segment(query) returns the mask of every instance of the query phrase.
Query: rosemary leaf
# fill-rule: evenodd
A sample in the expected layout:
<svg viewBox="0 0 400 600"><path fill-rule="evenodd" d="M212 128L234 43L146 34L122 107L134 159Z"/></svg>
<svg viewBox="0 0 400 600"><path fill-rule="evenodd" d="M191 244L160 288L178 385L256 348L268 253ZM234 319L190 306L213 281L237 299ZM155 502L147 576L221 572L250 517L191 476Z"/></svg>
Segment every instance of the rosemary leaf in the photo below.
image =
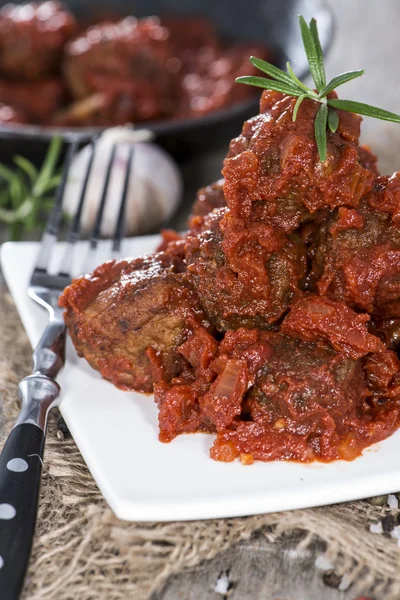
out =
<svg viewBox="0 0 400 600"><path fill-rule="evenodd" d="M20 179L15 175L13 179L10 182L10 187L9 189L12 206L14 209L18 209L21 203L21 199L23 190Z"/></svg>
<svg viewBox="0 0 400 600"><path fill-rule="evenodd" d="M0 194L0 207L2 207L7 205L9 201L9 194L7 189L1 189Z"/></svg>
<svg viewBox="0 0 400 600"><path fill-rule="evenodd" d="M328 108L326 104L321 104L321 105L316 115L314 125L315 136L320 159L321 163L326 160L327 150L327 134L326 130L327 128Z"/></svg>
<svg viewBox="0 0 400 600"><path fill-rule="evenodd" d="M59 137L54 137L52 139L44 162L42 168L41 168L36 181L33 187L32 193L35 197L37 195L41 196L43 192L43 188L49 179L53 174L58 161L61 149L62 143L62 139Z"/></svg>
<svg viewBox="0 0 400 600"><path fill-rule="evenodd" d="M11 169L0 163L0 177L4 179L10 183L14 180L16 175L15 174Z"/></svg>
<svg viewBox="0 0 400 600"><path fill-rule="evenodd" d="M299 80L293 71L289 62L286 63L287 70L290 76L294 83L304 91L308 93L307 94L311 92L310 88L309 88Z"/></svg>
<svg viewBox="0 0 400 600"><path fill-rule="evenodd" d="M338 114L334 109L330 108L329 107L328 114L328 126L331 132L334 133L336 132L339 124L339 118Z"/></svg>
<svg viewBox="0 0 400 600"><path fill-rule="evenodd" d="M29 215L32 205L32 200L33 199L29 198L21 204L17 210L9 210L0 208L0 219L6 223L10 225L21 221L25 219Z"/></svg>
<svg viewBox="0 0 400 600"><path fill-rule="evenodd" d="M295 122L296 120L298 111L301 104L304 99L308 97L308 94L304 94L300 96L299 96L296 102L293 110L292 121Z"/></svg>
<svg viewBox="0 0 400 600"><path fill-rule="evenodd" d="M321 75L322 71L319 62L319 57L315 45L313 37L304 17L300 16L299 20L302 38L304 47L312 76L318 92L322 91L326 84L323 77Z"/></svg>
<svg viewBox="0 0 400 600"><path fill-rule="evenodd" d="M48 181L43 184L42 189L42 194L45 194L49 192L57 187L61 181L61 175L53 175Z"/></svg>
<svg viewBox="0 0 400 600"><path fill-rule="evenodd" d="M319 69L319 78L321 82L322 86L320 87L326 87L326 76L324 64L324 58L318 32L316 19L312 17L310 24L310 30L312 37L314 41L315 49L317 57L317 62Z"/></svg>
<svg viewBox="0 0 400 600"><path fill-rule="evenodd" d="M249 76L238 77L235 81L238 83L241 83L258 87L287 94L295 97L300 96L303 92L292 84L292 86L278 81L274 81L266 78L261 77Z"/></svg>
<svg viewBox="0 0 400 600"><path fill-rule="evenodd" d="M250 63L254 66L274 79L290 85L294 84L290 76L282 70L275 66L263 60L253 56L249 58Z"/></svg>
<svg viewBox="0 0 400 600"><path fill-rule="evenodd" d="M35 166L28 160L22 156L18 155L13 158L15 164L23 171L27 174L33 185L38 175L38 172Z"/></svg>
<svg viewBox="0 0 400 600"><path fill-rule="evenodd" d="M0 183L0 221L8 225L9 239L18 240L23 231L32 229L38 226L43 215L49 211L49 197L59 183L60 177L56 172L62 142L60 138L54 138L51 142L42 167L39 171L23 156L14 156L15 169L11 169L0 163L0 179L4 180Z"/></svg>
<svg viewBox="0 0 400 600"><path fill-rule="evenodd" d="M323 97L338 87L354 79L363 75L365 70L358 70L356 71L351 71L343 73L333 78L324 89L319 96Z"/></svg>
<svg viewBox="0 0 400 600"><path fill-rule="evenodd" d="M314 123L314 129L320 160L325 161L327 153L327 126L332 133L337 131L339 124L340 116L334 108L384 120L400 123L400 115L359 102L337 99L327 99L327 95L338 87L364 74L363 70L345 72L335 77L327 84L324 63L324 59L318 32L316 19L312 19L308 27L304 17L299 16L299 22L303 43L310 69L318 94L300 81L294 73L289 63L287 63L287 73L262 60L251 56L251 63L257 67L275 80L258 77L240 77L235 80L242 83L280 92L288 95L297 98L293 111L292 120L296 121L299 108L304 99L318 102L320 106L317 112Z"/></svg>
<svg viewBox="0 0 400 600"><path fill-rule="evenodd" d="M337 99L328 100L328 105L333 107L362 115L368 116L379 119L389 121L400 123L400 115L366 104L359 102L347 100Z"/></svg>

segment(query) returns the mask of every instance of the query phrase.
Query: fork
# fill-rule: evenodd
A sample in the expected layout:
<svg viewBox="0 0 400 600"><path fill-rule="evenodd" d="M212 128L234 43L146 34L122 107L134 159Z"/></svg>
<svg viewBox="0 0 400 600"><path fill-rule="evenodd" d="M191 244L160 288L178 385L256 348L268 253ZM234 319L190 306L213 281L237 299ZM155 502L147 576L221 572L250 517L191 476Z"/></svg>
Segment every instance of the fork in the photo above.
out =
<svg viewBox="0 0 400 600"><path fill-rule="evenodd" d="M42 239L37 261L32 274L28 289L29 296L49 312L48 324L33 354L33 371L18 384L18 394L21 401L21 409L15 425L7 439L0 457L0 600L17 600L21 592L30 556L38 506L48 412L59 403L60 388L55 379L65 362L66 327L63 318L63 311L58 305L59 298L65 287L71 283L71 269L73 249L80 236L80 223L88 184L95 154L95 141L91 141L91 152L79 197L78 206L67 235L66 246L59 273L55 275L49 274L49 262L54 245L58 238L62 217L62 205L69 171L79 146L79 141L71 141L69 145L54 203ZM101 226L117 147L115 143L111 149L94 225L91 234L87 261L92 262L100 238ZM133 155L133 145L130 145L113 241L112 251L114 256L119 253L124 229L124 215Z"/></svg>

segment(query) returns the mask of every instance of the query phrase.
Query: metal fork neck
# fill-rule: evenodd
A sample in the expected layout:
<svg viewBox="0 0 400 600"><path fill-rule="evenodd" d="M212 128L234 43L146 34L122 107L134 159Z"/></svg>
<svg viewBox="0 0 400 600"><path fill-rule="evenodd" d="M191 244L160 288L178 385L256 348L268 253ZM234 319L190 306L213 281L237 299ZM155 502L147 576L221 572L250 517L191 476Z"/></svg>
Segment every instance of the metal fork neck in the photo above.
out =
<svg viewBox="0 0 400 600"><path fill-rule="evenodd" d="M50 315L49 323L33 354L33 373L22 380L17 388L22 405L16 426L25 423L35 424L45 431L49 411L57 404L60 388L54 379L65 363L65 349L66 327L63 320L61 310L54 310Z"/></svg>
<svg viewBox="0 0 400 600"><path fill-rule="evenodd" d="M55 310L50 316L48 325L41 338L33 354L33 374L39 373L48 377L54 379L65 363L65 349L66 327L63 320L61 310Z"/></svg>
<svg viewBox="0 0 400 600"><path fill-rule="evenodd" d="M18 386L18 394L22 404L21 410L15 426L26 423L37 425L45 432L49 412L56 404L60 389L59 385L54 381L48 377L39 373L35 373L21 380Z"/></svg>

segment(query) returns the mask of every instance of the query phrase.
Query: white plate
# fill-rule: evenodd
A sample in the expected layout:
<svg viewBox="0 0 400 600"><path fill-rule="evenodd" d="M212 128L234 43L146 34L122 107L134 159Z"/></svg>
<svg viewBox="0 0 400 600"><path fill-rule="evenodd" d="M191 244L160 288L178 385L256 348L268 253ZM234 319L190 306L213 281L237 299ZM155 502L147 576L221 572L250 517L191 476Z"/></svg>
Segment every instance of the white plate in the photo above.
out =
<svg viewBox="0 0 400 600"><path fill-rule="evenodd" d="M104 380L81 359L77 357L70 343L66 366L59 378L62 389L61 411L82 454L101 491L115 513L121 519L140 521L161 521L199 519L247 515L327 504L393 492L400 489L400 432L366 451L364 455L352 462L338 461L334 463L303 465L289 462L261 463L245 466L238 463L219 463L210 459L208 453L214 436L202 434L180 436L168 445L158 442L157 411L151 396L120 391ZM37 251L36 243L7 243L1 249L1 260L3 271L32 345L36 344L46 323L46 313L27 297L26 289ZM125 254L133 256L153 250L159 240L155 236L139 238L127 242ZM55 259L60 257L58 246ZM100 252L107 253L104 246Z"/></svg>

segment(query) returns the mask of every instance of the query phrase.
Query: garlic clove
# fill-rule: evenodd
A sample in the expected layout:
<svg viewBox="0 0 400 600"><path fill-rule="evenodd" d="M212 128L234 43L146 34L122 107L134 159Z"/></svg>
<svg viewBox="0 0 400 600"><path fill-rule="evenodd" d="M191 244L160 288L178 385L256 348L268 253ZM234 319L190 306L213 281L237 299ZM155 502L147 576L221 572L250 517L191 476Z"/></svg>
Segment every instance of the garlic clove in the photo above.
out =
<svg viewBox="0 0 400 600"><path fill-rule="evenodd" d="M116 224L128 160L129 146L133 143L134 147L125 214L125 235L137 235L158 229L173 215L181 199L183 186L180 171L170 156L157 145L142 140L149 137L148 132L138 131L122 127L108 129L101 135L95 146L95 155L87 188L81 223L82 232L87 234L93 228L105 181L105 175L113 144L118 143L108 189L101 231L103 237L112 237ZM91 153L90 147L86 146L77 155L73 161L68 178L63 203L63 210L68 216L73 216L77 209L79 198Z"/></svg>

